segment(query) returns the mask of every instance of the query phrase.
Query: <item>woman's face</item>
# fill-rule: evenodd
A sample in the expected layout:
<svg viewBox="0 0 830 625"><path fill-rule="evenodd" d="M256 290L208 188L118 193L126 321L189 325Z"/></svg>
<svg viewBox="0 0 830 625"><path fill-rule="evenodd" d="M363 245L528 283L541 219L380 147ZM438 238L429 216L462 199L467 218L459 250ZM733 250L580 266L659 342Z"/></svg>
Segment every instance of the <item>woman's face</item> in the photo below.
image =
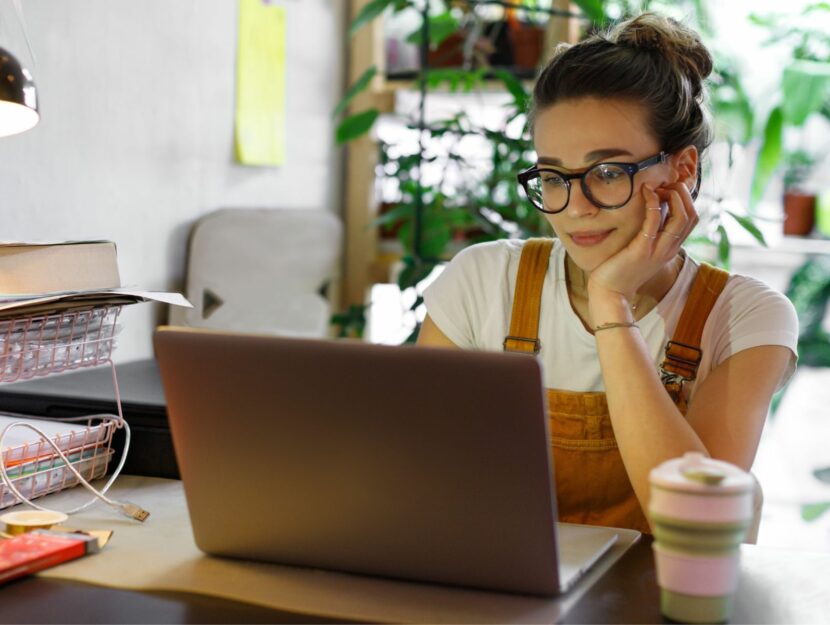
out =
<svg viewBox="0 0 830 625"><path fill-rule="evenodd" d="M580 173L593 165L604 162L620 162L635 163L658 154L661 148L648 126L645 109L636 103L622 100L601 100L593 98L582 98L560 102L537 113L534 129L534 139L538 167L548 167L566 173ZM655 165L635 174L632 198L619 209L601 209L590 202L583 193L579 180L571 180L570 199L566 208L557 214L546 214L547 219L575 263L588 273L622 249L640 232L646 210L641 187L645 182L654 188L676 180L669 163Z"/></svg>

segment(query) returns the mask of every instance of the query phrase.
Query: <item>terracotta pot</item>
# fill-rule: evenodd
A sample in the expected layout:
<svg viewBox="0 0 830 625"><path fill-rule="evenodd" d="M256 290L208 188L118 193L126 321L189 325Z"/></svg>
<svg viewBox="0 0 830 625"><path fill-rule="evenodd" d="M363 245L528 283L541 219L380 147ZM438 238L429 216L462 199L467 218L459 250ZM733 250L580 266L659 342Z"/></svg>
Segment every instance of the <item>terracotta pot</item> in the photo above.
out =
<svg viewBox="0 0 830 625"><path fill-rule="evenodd" d="M516 28L511 29L510 35L512 44L514 63L517 68L534 70L539 63L543 49L545 31L535 25L523 24Z"/></svg>
<svg viewBox="0 0 830 625"><path fill-rule="evenodd" d="M379 226L379 235L381 239L388 239L392 240L397 239L400 230L403 224L403 219L397 221ZM397 203L382 202L379 207L378 215L379 217L384 215L396 207Z"/></svg>
<svg viewBox="0 0 830 625"><path fill-rule="evenodd" d="M464 60L463 56L464 36L459 33L453 33L443 41L434 49L430 49L427 56L430 67L440 68L459 67L463 65Z"/></svg>
<svg viewBox="0 0 830 625"><path fill-rule="evenodd" d="M814 226L815 220L815 195L791 190L784 193L784 222L783 231L785 235L804 236L809 235Z"/></svg>

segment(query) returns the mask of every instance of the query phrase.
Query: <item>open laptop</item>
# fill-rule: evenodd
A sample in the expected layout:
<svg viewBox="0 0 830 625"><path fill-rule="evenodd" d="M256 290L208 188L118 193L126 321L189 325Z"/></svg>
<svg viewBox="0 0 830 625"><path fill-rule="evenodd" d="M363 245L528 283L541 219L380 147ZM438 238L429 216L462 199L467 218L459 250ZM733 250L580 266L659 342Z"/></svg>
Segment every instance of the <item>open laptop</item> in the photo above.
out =
<svg viewBox="0 0 830 625"><path fill-rule="evenodd" d="M502 591L552 596L565 591L617 541L618 529L557 524L544 394L540 367L535 358L526 355L366 344L362 342L284 338L179 328L159 328L154 337L174 444L197 546L208 554Z"/></svg>

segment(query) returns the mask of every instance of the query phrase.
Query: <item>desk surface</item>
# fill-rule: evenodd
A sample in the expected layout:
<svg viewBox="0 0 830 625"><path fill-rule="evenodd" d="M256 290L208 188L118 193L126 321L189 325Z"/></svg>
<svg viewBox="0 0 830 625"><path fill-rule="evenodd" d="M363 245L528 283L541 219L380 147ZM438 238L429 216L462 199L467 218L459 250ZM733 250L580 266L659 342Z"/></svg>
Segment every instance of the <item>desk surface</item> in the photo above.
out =
<svg viewBox="0 0 830 625"><path fill-rule="evenodd" d="M142 623L232 622L249 623L272 622L333 622L331 617L294 610L290 604L283 609L272 609L248 603L187 592L130 591L41 576L34 576L0 587L0 623L79 623L83 622ZM745 546L742 556L741 582L732 623L830 623L830 553L795 551ZM662 623L650 540L645 538L630 549L556 619L563 623ZM150 386L129 399L144 402L155 387L153 364L135 364L135 379L147 379ZM95 375L100 382L103 402L111 388L107 379L108 371L98 370ZM388 596L379 599L395 601L395 590L390 584ZM146 562L134 562L134 566L152 567L152 557ZM543 604L545 600L528 598L527 603ZM500 619L494 612L491 619L477 618L477 622ZM518 597L515 604L524 602Z"/></svg>
<svg viewBox="0 0 830 625"><path fill-rule="evenodd" d="M0 588L0 623L216 623L349 622L344 620L280 610L272 610L249 604L193 594L160 592L144 593L119 590L34 576ZM743 574L732 623L830 623L830 554L803 552L747 547L744 552ZM630 549L558 622L565 623L666 623L659 611L659 595L655 580L651 541L645 538ZM778 589L770 594L769 582L774 582Z"/></svg>

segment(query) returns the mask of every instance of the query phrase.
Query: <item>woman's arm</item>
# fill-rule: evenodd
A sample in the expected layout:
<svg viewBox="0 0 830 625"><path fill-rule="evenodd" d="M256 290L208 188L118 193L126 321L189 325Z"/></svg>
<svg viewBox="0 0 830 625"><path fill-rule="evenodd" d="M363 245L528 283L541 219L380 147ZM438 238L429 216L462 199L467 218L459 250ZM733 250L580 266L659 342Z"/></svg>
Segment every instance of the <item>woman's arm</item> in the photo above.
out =
<svg viewBox="0 0 830 625"><path fill-rule="evenodd" d="M452 348L458 348L458 346L449 339L438 327L427 314L419 332L416 344L422 346L428 346Z"/></svg>
<svg viewBox="0 0 830 625"><path fill-rule="evenodd" d="M621 455L634 490L643 509L648 510L650 470L664 461L690 451L698 451L749 469L754 458L771 399L792 357L790 349L780 346L761 346L742 351L728 358L711 372L696 391L685 418L670 399L657 374L644 340L637 329L616 328L597 332L596 337L611 420Z"/></svg>
<svg viewBox="0 0 830 625"><path fill-rule="evenodd" d="M656 370L645 341L636 327L614 327L596 331L595 335L612 424L627 473L643 509L648 510L650 470L664 461L690 451L698 451L749 468L756 453L759 438L772 396L793 357L789 349L779 346L762 346L740 351L717 366L695 392L693 401L685 418L667 395ZM656 191L644 186L643 191L647 206L657 206L660 200L668 202L670 213L662 230L655 211L648 211L642 232L622 251L598 267L589 278L589 312L594 328L609 323L626 323L632 320L629 303L638 285L676 255L681 244L698 220L691 196L683 184L675 184Z"/></svg>

